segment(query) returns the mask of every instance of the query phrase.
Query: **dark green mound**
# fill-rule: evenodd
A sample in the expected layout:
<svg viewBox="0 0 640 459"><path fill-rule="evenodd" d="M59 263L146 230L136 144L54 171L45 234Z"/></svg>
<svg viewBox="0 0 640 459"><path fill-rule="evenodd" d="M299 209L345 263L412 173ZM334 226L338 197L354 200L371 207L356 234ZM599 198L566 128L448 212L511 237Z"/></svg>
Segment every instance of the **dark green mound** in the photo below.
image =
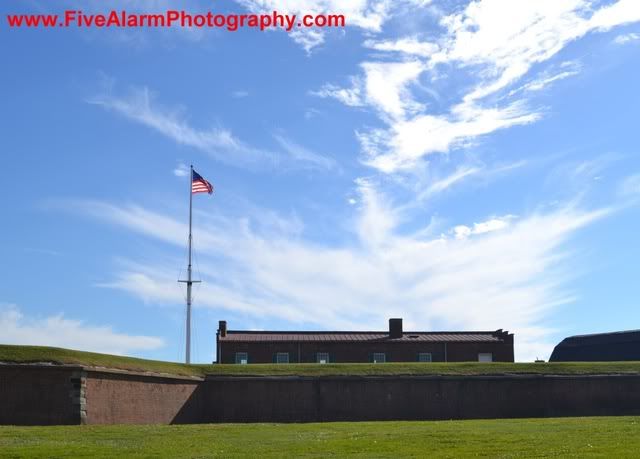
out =
<svg viewBox="0 0 640 459"><path fill-rule="evenodd" d="M207 375L290 375L313 376L352 375L370 376L401 375L493 375L516 374L640 374L640 362L569 362L547 363L482 363L474 362L452 363L420 363L350 364L259 364L245 365L185 364L111 355L49 347L30 346L0 345L0 362L11 363L39 363L72 364L90 367L101 367L141 372L147 372L200 377Z"/></svg>

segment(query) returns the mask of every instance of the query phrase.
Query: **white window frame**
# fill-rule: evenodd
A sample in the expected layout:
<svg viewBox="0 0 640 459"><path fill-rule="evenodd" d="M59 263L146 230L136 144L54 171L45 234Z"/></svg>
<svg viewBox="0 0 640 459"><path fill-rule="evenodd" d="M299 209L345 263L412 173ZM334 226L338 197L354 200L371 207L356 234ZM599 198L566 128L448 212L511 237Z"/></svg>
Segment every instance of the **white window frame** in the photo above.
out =
<svg viewBox="0 0 640 459"><path fill-rule="evenodd" d="M276 363L279 364L286 364L290 363L290 357L288 352L277 352L276 355ZM286 356L286 361L281 361L281 358L285 358Z"/></svg>
<svg viewBox="0 0 640 459"><path fill-rule="evenodd" d="M377 352L373 353L373 363L386 363L386 354L381 352Z"/></svg>
<svg viewBox="0 0 640 459"><path fill-rule="evenodd" d="M246 352L236 352L235 355L235 363L238 364L248 364L248 353Z"/></svg>
<svg viewBox="0 0 640 459"><path fill-rule="evenodd" d="M426 363L430 363L433 362L432 355L432 353L426 352L422 352L418 354L418 362Z"/></svg>
<svg viewBox="0 0 640 459"><path fill-rule="evenodd" d="M478 362L479 362L487 363L495 361L493 359L493 353L478 353ZM487 355L489 359L487 361Z"/></svg>
<svg viewBox="0 0 640 459"><path fill-rule="evenodd" d="M316 363L323 364L329 363L330 362L329 353L327 352L318 352L316 355Z"/></svg>

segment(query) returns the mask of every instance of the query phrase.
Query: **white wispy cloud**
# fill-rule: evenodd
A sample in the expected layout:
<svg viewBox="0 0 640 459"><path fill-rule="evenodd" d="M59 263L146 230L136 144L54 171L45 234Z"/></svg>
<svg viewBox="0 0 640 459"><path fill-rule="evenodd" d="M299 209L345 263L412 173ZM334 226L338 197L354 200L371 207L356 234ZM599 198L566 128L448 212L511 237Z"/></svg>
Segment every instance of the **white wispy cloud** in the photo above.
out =
<svg viewBox="0 0 640 459"><path fill-rule="evenodd" d="M404 213L422 207L425 202L474 179L479 182L484 183L510 173L527 165L527 161L519 161L510 163L486 164L477 161L456 163L453 169L431 164L422 171L411 176L409 187L415 198L400 208Z"/></svg>
<svg viewBox="0 0 640 459"><path fill-rule="evenodd" d="M400 119L405 119L407 114L421 111L425 107L413 99L409 89L411 85L417 83L419 77L425 69L424 64L416 60L401 62L367 62L360 64L364 74L364 78L356 77L350 77L351 86L342 88L331 84L325 84L320 90L311 92L312 95L326 98L331 97L347 105L354 107L368 105L374 107L382 117L389 120Z"/></svg>
<svg viewBox="0 0 640 459"><path fill-rule="evenodd" d="M570 0L559 2L544 0L533 2L514 2L506 0L484 0L470 3L464 11L443 18L442 23L448 29L448 35L443 44L442 50L432 56L432 63L454 62L464 65L485 65L480 74L481 81L472 92L466 95L466 100L480 99L505 87L525 75L533 65L546 61L555 55L569 43L593 31L606 31L613 27L640 20L640 5L632 0L621 0L608 5L598 7L591 2L583 0ZM503 19L509 17L508 22Z"/></svg>
<svg viewBox="0 0 640 459"><path fill-rule="evenodd" d="M240 4L252 11L261 12L270 12L277 11L282 14L295 14L299 16L306 14L344 14L348 19L348 25L372 31L379 31L384 23L389 17L393 3L389 0L356 0L349 2L344 2L340 0L235 0Z"/></svg>
<svg viewBox="0 0 640 459"><path fill-rule="evenodd" d="M251 148L238 139L227 129L218 127L202 130L192 127L178 109L171 110L159 104L147 87L141 88L132 88L127 96L119 96L109 93L101 94L87 100L90 104L97 105L121 115L131 120L153 129L180 144L192 147L203 151L224 162L245 162L254 161L271 155L262 151Z"/></svg>
<svg viewBox="0 0 640 459"><path fill-rule="evenodd" d="M640 198L640 174L635 174L624 178L618 186L618 194L625 198Z"/></svg>
<svg viewBox="0 0 640 459"><path fill-rule="evenodd" d="M640 33L629 33L627 34L622 34L615 37L614 42L615 43L621 45L622 45L640 40Z"/></svg>
<svg viewBox="0 0 640 459"><path fill-rule="evenodd" d="M534 66L550 60L570 43L592 32L603 32L624 24L640 21L640 3L632 0L622 0L604 5L584 0L517 2L506 0L477 0L469 3L464 9L442 16L440 23L445 33L431 41L422 41L414 35L384 40L368 39L363 45L379 52L390 54L396 61L383 60L363 62L361 75L353 77L351 85L343 88L328 84L319 94L333 97L349 105L367 106L377 111L387 127L361 130L357 134L363 149L365 163L385 173L391 173L416 167L426 156L466 146L480 137L503 129L535 122L542 117L543 110L532 106L526 99L516 100L510 97L518 93L522 96L542 89L555 82L577 74L580 70L579 65L560 67L556 73L539 72L527 83L506 93L508 89L528 75ZM412 85L430 91L434 82L447 76L464 76L472 81L471 87L456 101L432 113L421 100L419 91L412 90ZM427 84L419 84L424 79L432 81Z"/></svg>
<svg viewBox="0 0 640 459"><path fill-rule="evenodd" d="M315 167L328 170L337 168L337 164L332 158L318 154L284 136L279 134L275 134L274 137L277 142L282 148L286 152L295 160L303 162L311 167Z"/></svg>
<svg viewBox="0 0 640 459"><path fill-rule="evenodd" d="M322 116L323 112L317 109L313 108L306 108L304 112L304 118L307 120L311 120L314 118L318 116Z"/></svg>
<svg viewBox="0 0 640 459"><path fill-rule="evenodd" d="M452 231L456 238L457 239L465 239L473 235L477 235L505 229L515 217L512 215L507 215L507 216L492 218L486 221L478 223L474 223L473 226L459 225L454 227Z"/></svg>
<svg viewBox="0 0 640 459"><path fill-rule="evenodd" d="M282 166L288 157L293 168L297 162L301 167L314 166L329 166L333 164L330 159L320 157L292 142L280 142L280 145L286 147L284 153L253 147L235 136L229 129L214 126L207 129L200 129L192 126L184 114L184 109L178 108L171 109L160 104L152 92L147 87L133 88L125 95L115 95L112 89L87 100L88 103L99 106L156 131L179 144L194 148L208 154L218 161L237 166L250 168Z"/></svg>
<svg viewBox="0 0 640 459"><path fill-rule="evenodd" d="M325 33L320 30L308 28L304 29L297 29L290 32L289 34L292 39L305 50L307 54L310 54L314 48L318 47L324 43L325 37Z"/></svg>
<svg viewBox="0 0 640 459"><path fill-rule="evenodd" d="M26 317L16 305L0 304L0 343L6 344L51 346L122 355L158 349L164 346L164 341L158 337L138 335L130 335L116 332L109 326L98 326L86 323L80 320L68 319L61 314L45 317Z"/></svg>
<svg viewBox="0 0 640 459"><path fill-rule="evenodd" d="M522 216L490 217L480 222L456 225L439 236L426 237L427 231L403 232L404 215L370 180L359 179L357 184L359 196L351 232L355 242L337 247L306 240L303 233L293 237L286 225L256 225L246 218L236 220L215 214L200 214L195 230L200 254L200 268L205 281L199 292L197 306L215 309L221 315L242 315L259 321L271 318L323 328L378 328L391 315L403 316L412 328L432 330L435 324L449 328L472 329L507 328L516 332L518 360L530 360L549 352L553 346L548 340L549 328L543 324L557 306L575 300L574 294L564 288L564 283L572 274L565 245L576 231L607 215L611 209L585 210L571 204ZM81 201L71 208L182 248L186 226L172 217L140 207ZM131 263L116 274L115 278L103 286L121 289L150 302L181 304L182 296L176 288L174 266L164 268L161 263L145 264Z"/></svg>
<svg viewBox="0 0 640 459"><path fill-rule="evenodd" d="M428 197L444 191L468 177L476 175L482 171L481 168L473 166L461 166L455 170L452 174L432 182L427 188L418 195L417 200L418 201L422 200Z"/></svg>
<svg viewBox="0 0 640 459"><path fill-rule="evenodd" d="M236 2L255 13L271 13L276 10L281 14L294 14L300 17L307 14L313 15L326 14L343 14L346 18L346 26L375 32L380 31L384 22L390 18L394 3L390 0L351 0L347 2L339 0L236 0ZM308 52L324 43L327 30L319 29L297 29L290 33L291 37Z"/></svg>
<svg viewBox="0 0 640 459"><path fill-rule="evenodd" d="M539 91L543 90L556 82L579 74L582 67L580 63L576 61L568 61L561 64L558 69L554 69L554 71L547 71L543 72L533 80L528 82L520 87L510 91L508 96L512 96L520 91Z"/></svg>
<svg viewBox="0 0 640 459"><path fill-rule="evenodd" d="M530 112L524 103L517 102L500 108L483 108L462 104L452 108L451 115L436 115L422 114L407 120L395 122L389 129L380 129L358 133L359 140L366 155L364 159L365 163L385 173L390 173L413 168L426 155L437 152L444 153L453 148L463 146L481 136L503 129L518 125L525 125L536 121L541 117L540 113Z"/></svg>
<svg viewBox="0 0 640 459"><path fill-rule="evenodd" d="M189 176L190 171L188 166L186 164L182 163L178 163L178 164L174 170L173 169L173 174L177 177L185 177Z"/></svg>
<svg viewBox="0 0 640 459"><path fill-rule="evenodd" d="M362 64L365 76L364 84L367 102L378 110L384 116L396 120L404 120L408 114L412 114L421 111L424 107L413 99L408 86L415 83L424 70L424 65L418 61L407 61L398 63L368 62Z"/></svg>
<svg viewBox="0 0 640 459"><path fill-rule="evenodd" d="M235 98L240 99L244 98L249 97L250 93L248 91L244 90L236 90L231 93L232 97Z"/></svg>
<svg viewBox="0 0 640 459"><path fill-rule="evenodd" d="M337 0L234 0L252 12L270 14L274 11L284 14L295 14L299 19L304 15L345 15L345 27L359 29L369 34L373 34L381 32L385 23L397 16L408 12L413 13L418 9L427 8L433 0L351 0L347 1ZM325 42L326 35L332 32L326 28L298 28L288 35L308 53Z"/></svg>
<svg viewBox="0 0 640 459"><path fill-rule="evenodd" d="M394 40L386 40L378 41L370 39L366 40L363 45L368 48L380 51L395 52L405 55L423 57L427 58L431 56L439 50L438 44L421 41L416 37L412 37L407 37Z"/></svg>
<svg viewBox="0 0 640 459"><path fill-rule="evenodd" d="M327 82L321 89L314 91L310 91L310 94L322 98L333 98L348 106L355 107L363 106L364 104L362 92L362 84L359 78L355 78L351 77L351 87L340 87Z"/></svg>

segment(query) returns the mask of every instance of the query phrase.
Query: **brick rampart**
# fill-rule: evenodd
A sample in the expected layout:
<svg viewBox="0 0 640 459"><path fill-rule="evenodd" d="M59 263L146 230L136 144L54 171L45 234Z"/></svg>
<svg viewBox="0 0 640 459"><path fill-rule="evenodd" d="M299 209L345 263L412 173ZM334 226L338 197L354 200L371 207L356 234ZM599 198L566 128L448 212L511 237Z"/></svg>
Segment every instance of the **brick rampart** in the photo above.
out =
<svg viewBox="0 0 640 459"><path fill-rule="evenodd" d="M0 365L0 424L27 425L78 424L82 423L82 416L83 398L82 389L83 367L69 367L30 365Z"/></svg>
<svg viewBox="0 0 640 459"><path fill-rule="evenodd" d="M516 375L510 376L451 376L319 377L229 377L209 376L203 384L201 399L205 404L202 422L309 422L334 421L463 419L619 415L640 415L640 376L617 375L589 376Z"/></svg>
<svg viewBox="0 0 640 459"><path fill-rule="evenodd" d="M189 378L63 365L12 365L0 364L0 425L124 424L161 424L198 422L201 417L199 410L204 404L197 403L197 392L201 379Z"/></svg>
<svg viewBox="0 0 640 459"><path fill-rule="evenodd" d="M621 415L640 415L640 375L581 375L421 376L328 376L320 377L210 376L203 380L191 378L71 366L39 365L0 365L0 424L29 425L82 424L164 424L238 422L290 422L453 419Z"/></svg>
<svg viewBox="0 0 640 459"><path fill-rule="evenodd" d="M86 383L86 395L87 401L86 424L165 424L198 422L201 417L199 410L203 405L197 402L197 391L201 380L194 379L109 371L89 371Z"/></svg>

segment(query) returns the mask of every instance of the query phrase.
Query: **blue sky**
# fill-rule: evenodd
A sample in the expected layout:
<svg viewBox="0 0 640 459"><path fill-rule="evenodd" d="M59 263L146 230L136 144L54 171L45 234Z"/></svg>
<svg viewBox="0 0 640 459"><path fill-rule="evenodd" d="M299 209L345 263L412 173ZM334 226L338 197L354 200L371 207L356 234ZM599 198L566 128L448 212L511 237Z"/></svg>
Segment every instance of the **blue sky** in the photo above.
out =
<svg viewBox="0 0 640 459"><path fill-rule="evenodd" d="M195 291L193 356L202 363L213 360L217 320L226 319L231 329L385 329L388 317L404 317L406 329L508 329L516 334L516 360L547 359L554 344L566 335L639 328L638 296L640 165L638 142L640 51L640 5L635 0L554 2L386 0L222 1L176 1L190 11L345 13L346 29L286 33L282 31L15 29L1 23L0 122L2 238L0 245L0 342L50 345L171 360L184 358L184 292L176 280L186 267L189 163L216 186L215 195L194 197L196 272L204 282ZM99 1L8 1L0 7L3 20L6 13L61 12L69 6L93 13L105 9ZM169 1L115 1L112 7L144 12L166 9Z"/></svg>

